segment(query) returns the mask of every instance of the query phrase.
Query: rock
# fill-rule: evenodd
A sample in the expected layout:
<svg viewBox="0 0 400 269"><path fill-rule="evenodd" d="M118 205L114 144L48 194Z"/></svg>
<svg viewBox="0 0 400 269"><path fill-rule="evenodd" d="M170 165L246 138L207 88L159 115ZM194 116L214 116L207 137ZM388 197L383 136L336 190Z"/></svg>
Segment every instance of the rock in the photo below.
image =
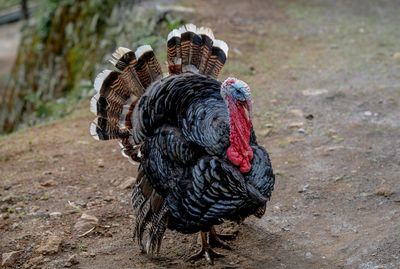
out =
<svg viewBox="0 0 400 269"><path fill-rule="evenodd" d="M299 188L298 192L301 193L306 192L308 190L309 186L309 184L304 185L300 190Z"/></svg>
<svg viewBox="0 0 400 269"><path fill-rule="evenodd" d="M304 117L308 120L313 120L314 118L313 114L308 114L308 115Z"/></svg>
<svg viewBox="0 0 400 269"><path fill-rule="evenodd" d="M136 178L134 177L128 177L126 180L121 183L118 187L120 189L128 189L132 187L135 183L136 182Z"/></svg>
<svg viewBox="0 0 400 269"><path fill-rule="evenodd" d="M50 236L48 236L46 240L42 242L36 250L37 253L44 254L53 254L58 253L60 246L62 242L62 238L58 236L52 235Z"/></svg>
<svg viewBox="0 0 400 269"><path fill-rule="evenodd" d="M10 215L7 213L1 213L0 215L0 219L7 220L5 219L9 219Z"/></svg>
<svg viewBox="0 0 400 269"><path fill-rule="evenodd" d="M44 170L43 175L51 175L52 173L52 171L45 171Z"/></svg>
<svg viewBox="0 0 400 269"><path fill-rule="evenodd" d="M345 178L346 175L344 173L343 175L335 177L334 180L334 182L337 182Z"/></svg>
<svg viewBox="0 0 400 269"><path fill-rule="evenodd" d="M305 89L307 90L303 90L302 93L305 96L315 96L328 93L328 90L324 89Z"/></svg>
<svg viewBox="0 0 400 269"><path fill-rule="evenodd" d="M111 202L111 201L115 200L114 197L111 196L107 196L102 199L107 202Z"/></svg>
<svg viewBox="0 0 400 269"><path fill-rule="evenodd" d="M76 254L71 255L68 259L68 260L65 265L65 267L71 267L73 265L79 264L79 261Z"/></svg>
<svg viewBox="0 0 400 269"><path fill-rule="evenodd" d="M365 116L369 117L373 115L371 111L365 111L364 114Z"/></svg>
<svg viewBox="0 0 400 269"><path fill-rule="evenodd" d="M383 187L376 189L375 191L375 195L380 196L388 197L394 194L395 193L391 190L387 188Z"/></svg>
<svg viewBox="0 0 400 269"><path fill-rule="evenodd" d="M48 180L42 183L40 183L40 186L45 187L50 187L56 185L54 180Z"/></svg>
<svg viewBox="0 0 400 269"><path fill-rule="evenodd" d="M300 128L299 130L298 128L298 132L302 134L306 133L305 129L304 128Z"/></svg>
<svg viewBox="0 0 400 269"><path fill-rule="evenodd" d="M338 47L338 45L336 44L330 44L329 48L330 47L332 49L337 49Z"/></svg>
<svg viewBox="0 0 400 269"><path fill-rule="evenodd" d="M303 111L299 109L293 109L288 112L295 116L302 117L303 117Z"/></svg>
<svg viewBox="0 0 400 269"><path fill-rule="evenodd" d="M11 267L15 268L15 265L18 260L19 257L21 253L20 251L11 251L13 252L3 253L2 256L2 267L6 268L7 267Z"/></svg>
<svg viewBox="0 0 400 269"><path fill-rule="evenodd" d="M104 163L103 159L98 159L97 162L98 167L100 168L104 168Z"/></svg>
<svg viewBox="0 0 400 269"><path fill-rule="evenodd" d="M400 52L396 52L393 56L393 59L400 63Z"/></svg>
<svg viewBox="0 0 400 269"><path fill-rule="evenodd" d="M288 124L289 128L294 128L298 129L303 127L304 125L304 123L302 122L292 122L294 123L290 123L289 126Z"/></svg>
<svg viewBox="0 0 400 269"><path fill-rule="evenodd" d="M11 194L9 195L8 195L2 198L1 201L1 202L5 203L12 204L16 202L16 196Z"/></svg>
<svg viewBox="0 0 400 269"><path fill-rule="evenodd" d="M23 268L37 268L36 266L41 264L45 262L44 257L43 255L40 255L36 256L30 259L29 262L25 263L24 266L26 265L28 266Z"/></svg>
<svg viewBox="0 0 400 269"><path fill-rule="evenodd" d="M94 216L83 213L79 219L74 226L74 229L81 235L89 231L94 228L98 225L98 218Z"/></svg>
<svg viewBox="0 0 400 269"><path fill-rule="evenodd" d="M261 131L260 130L260 135L264 137L268 137L272 132L272 129L265 129Z"/></svg>
<svg viewBox="0 0 400 269"><path fill-rule="evenodd" d="M61 217L62 213L60 212L52 212L48 215L51 217L56 218Z"/></svg>

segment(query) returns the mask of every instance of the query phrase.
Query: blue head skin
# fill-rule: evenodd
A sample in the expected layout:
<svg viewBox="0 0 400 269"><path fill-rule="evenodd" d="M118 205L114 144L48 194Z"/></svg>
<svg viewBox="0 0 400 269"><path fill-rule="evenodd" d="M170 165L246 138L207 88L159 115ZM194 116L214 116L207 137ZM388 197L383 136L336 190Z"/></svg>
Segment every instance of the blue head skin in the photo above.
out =
<svg viewBox="0 0 400 269"><path fill-rule="evenodd" d="M245 103L251 102L251 94L249 86L243 81L235 78L229 77L229 78L225 80L222 84L221 89L221 94L224 99L231 97L234 102Z"/></svg>
<svg viewBox="0 0 400 269"><path fill-rule="evenodd" d="M224 81L221 86L221 95L227 103L229 109L229 103L232 102L237 106L243 106L247 112L247 116L250 120L251 115L252 105L251 92L249 87L244 81L234 78L230 77Z"/></svg>

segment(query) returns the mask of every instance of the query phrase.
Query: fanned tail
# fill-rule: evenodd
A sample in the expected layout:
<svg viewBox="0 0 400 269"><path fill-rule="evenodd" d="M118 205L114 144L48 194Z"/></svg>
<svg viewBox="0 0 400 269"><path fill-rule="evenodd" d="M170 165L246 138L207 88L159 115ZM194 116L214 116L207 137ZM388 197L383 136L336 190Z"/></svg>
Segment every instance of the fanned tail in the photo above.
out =
<svg viewBox="0 0 400 269"><path fill-rule="evenodd" d="M203 27L198 28L192 24L188 24L170 32L168 36L167 47L167 59L168 69L170 74L178 74L189 71L211 76L217 78L228 57L228 46L224 41L215 39L211 29Z"/></svg>
<svg viewBox="0 0 400 269"><path fill-rule="evenodd" d="M152 49L148 44L140 47L134 52L126 48L120 47L113 53L110 62L118 69L117 71L107 70L102 71L96 78L94 85L96 92L90 103L90 110L98 117L90 124L90 133L96 140L102 140L119 139L123 155L134 161L138 161L138 146L134 143L131 132L132 128L131 115L139 97L144 93L151 83L161 78L162 74L161 66L157 60Z"/></svg>

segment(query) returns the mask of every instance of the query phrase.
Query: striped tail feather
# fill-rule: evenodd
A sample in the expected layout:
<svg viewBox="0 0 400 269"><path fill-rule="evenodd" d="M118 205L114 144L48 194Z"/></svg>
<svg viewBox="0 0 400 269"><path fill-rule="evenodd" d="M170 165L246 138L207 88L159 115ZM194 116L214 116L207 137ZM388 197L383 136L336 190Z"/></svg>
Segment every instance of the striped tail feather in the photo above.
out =
<svg viewBox="0 0 400 269"><path fill-rule="evenodd" d="M228 57L228 46L224 41L215 39L211 29L203 27L198 28L192 24L188 24L170 32L168 36L167 47L167 59L168 69L170 74L178 74L189 71L212 76L216 78L219 74Z"/></svg>
<svg viewBox="0 0 400 269"><path fill-rule="evenodd" d="M134 161L138 161L138 147L134 142L132 138L132 127L131 116L138 99L144 93L151 83L162 78L162 72L161 67L155 56L151 46L145 45L140 47L134 52L126 48L120 47L113 53L110 61L117 69L117 71L107 70L102 71L96 78L94 84L96 94L92 98L90 102L90 110L98 117L90 124L90 133L96 140L102 140L119 139L123 155Z"/></svg>

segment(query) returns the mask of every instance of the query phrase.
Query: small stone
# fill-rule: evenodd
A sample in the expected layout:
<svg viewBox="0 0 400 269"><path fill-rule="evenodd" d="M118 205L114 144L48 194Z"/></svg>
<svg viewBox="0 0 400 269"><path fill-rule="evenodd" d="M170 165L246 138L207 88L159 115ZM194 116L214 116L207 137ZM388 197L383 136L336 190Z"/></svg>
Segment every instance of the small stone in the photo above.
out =
<svg viewBox="0 0 400 269"><path fill-rule="evenodd" d="M328 90L324 89L305 89L307 90L303 90L302 93L305 96L317 96L319 95L328 93Z"/></svg>
<svg viewBox="0 0 400 269"><path fill-rule="evenodd" d="M299 188L298 192L301 193L306 192L309 187L309 184L304 185L300 190Z"/></svg>
<svg viewBox="0 0 400 269"><path fill-rule="evenodd" d="M52 212L48 215L51 217L56 218L61 217L62 213L60 212Z"/></svg>
<svg viewBox="0 0 400 269"><path fill-rule="evenodd" d="M337 49L338 47L338 45L336 44L330 44L330 48L333 49Z"/></svg>
<svg viewBox="0 0 400 269"><path fill-rule="evenodd" d="M373 115L371 111L365 111L364 114L365 116L369 117Z"/></svg>
<svg viewBox="0 0 400 269"><path fill-rule="evenodd" d="M265 129L260 131L260 135L264 137L268 137L272 132L272 129Z"/></svg>
<svg viewBox="0 0 400 269"><path fill-rule="evenodd" d="M334 181L337 182L343 179L344 179L345 175L340 175L342 176L338 176L334 178Z"/></svg>
<svg viewBox="0 0 400 269"><path fill-rule="evenodd" d="M11 251L13 252L3 253L2 256L2 265L4 268L8 267L12 267L14 268L16 262L17 262L21 252L19 251Z"/></svg>
<svg viewBox="0 0 400 269"><path fill-rule="evenodd" d="M313 120L314 118L313 114L308 114L308 115L304 117L308 120Z"/></svg>
<svg viewBox="0 0 400 269"><path fill-rule="evenodd" d="M312 258L312 256L313 256L311 252L307 252L305 255L306 258Z"/></svg>
<svg viewBox="0 0 400 269"><path fill-rule="evenodd" d="M16 202L16 196L15 196L11 194L9 195L8 195L2 198L1 201L2 202L6 203L11 204Z"/></svg>
<svg viewBox="0 0 400 269"><path fill-rule="evenodd" d="M393 56L393 59L399 62L400 64L400 52L396 52Z"/></svg>
<svg viewBox="0 0 400 269"><path fill-rule="evenodd" d="M114 199L115 198L111 196L107 196L103 198L104 201L109 202L113 201Z"/></svg>
<svg viewBox="0 0 400 269"><path fill-rule="evenodd" d="M74 228L80 235L85 233L86 232L90 231L90 230L98 225L98 218L94 216L83 213L79 219L74 226Z"/></svg>
<svg viewBox="0 0 400 269"><path fill-rule="evenodd" d="M52 173L52 171L45 171L44 170L43 175L51 175Z"/></svg>
<svg viewBox="0 0 400 269"><path fill-rule="evenodd" d="M387 188L383 187L380 187L382 188L378 188L375 192L375 195L380 196L388 197L394 194L395 193L391 190Z"/></svg>
<svg viewBox="0 0 400 269"><path fill-rule="evenodd" d="M295 116L302 117L303 117L303 111L299 109L293 109L288 112Z"/></svg>
<svg viewBox="0 0 400 269"><path fill-rule="evenodd" d="M72 255L68 258L67 264L68 263L72 265L80 264L79 263L79 261L76 254L74 254Z"/></svg>
<svg viewBox="0 0 400 269"><path fill-rule="evenodd" d="M105 168L103 159L98 159L97 162L98 167L100 168L104 168L104 166Z"/></svg>
<svg viewBox="0 0 400 269"><path fill-rule="evenodd" d="M299 130L298 128L298 133L305 134L303 133L307 133L306 132L304 128L300 128Z"/></svg>
<svg viewBox="0 0 400 269"><path fill-rule="evenodd" d="M136 178L134 177L128 177L127 179L120 184L118 188L121 189L128 189L132 187L135 183L136 182Z"/></svg>
<svg viewBox="0 0 400 269"><path fill-rule="evenodd" d="M305 125L304 124L303 122L294 122L289 124L289 128L301 128Z"/></svg>
<svg viewBox="0 0 400 269"><path fill-rule="evenodd" d="M60 246L62 242L62 238L58 237L60 236L51 235L44 241L42 242L36 250L37 253L44 254L53 254L58 253Z"/></svg>
<svg viewBox="0 0 400 269"><path fill-rule="evenodd" d="M54 180L48 180L42 183L39 184L43 187L50 187L56 185Z"/></svg>
<svg viewBox="0 0 400 269"><path fill-rule="evenodd" d="M44 263L44 257L43 255L40 255L36 256L30 259L28 263L25 264L29 266L27 267L25 268L33 268L31 267L37 268L36 266L41 264ZM35 266L32 266L33 265Z"/></svg>

